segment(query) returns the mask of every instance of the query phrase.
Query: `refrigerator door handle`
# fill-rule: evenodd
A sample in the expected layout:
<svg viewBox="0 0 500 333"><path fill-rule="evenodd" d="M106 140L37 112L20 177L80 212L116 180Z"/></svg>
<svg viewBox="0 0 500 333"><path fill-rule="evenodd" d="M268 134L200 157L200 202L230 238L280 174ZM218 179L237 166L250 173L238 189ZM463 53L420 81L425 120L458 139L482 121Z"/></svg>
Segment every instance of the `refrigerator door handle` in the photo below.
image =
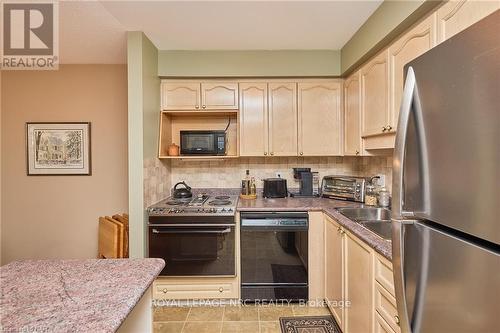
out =
<svg viewBox="0 0 500 333"><path fill-rule="evenodd" d="M392 220L392 255L393 271L396 299L397 309L400 322L399 323L402 333L411 333L411 329L410 322L407 310L406 292L405 288L404 271L404 225L414 223L410 221L398 220Z"/></svg>
<svg viewBox="0 0 500 333"><path fill-rule="evenodd" d="M400 110L399 115L398 124L396 132L395 145L393 161L393 168L392 211L393 218L402 218L403 202L403 171L406 141L408 126L414 95L416 83L415 75L412 67L409 67L407 73Z"/></svg>

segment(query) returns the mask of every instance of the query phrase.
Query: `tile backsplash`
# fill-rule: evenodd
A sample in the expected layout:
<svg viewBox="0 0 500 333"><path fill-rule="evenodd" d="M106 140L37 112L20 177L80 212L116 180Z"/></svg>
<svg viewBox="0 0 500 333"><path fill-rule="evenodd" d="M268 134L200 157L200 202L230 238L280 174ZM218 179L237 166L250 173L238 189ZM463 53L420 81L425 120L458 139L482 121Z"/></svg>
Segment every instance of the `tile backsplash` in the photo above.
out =
<svg viewBox="0 0 500 333"><path fill-rule="evenodd" d="M171 181L171 167L169 161L161 160L157 158L149 158L144 160L143 165L144 185L143 183L144 191L144 207L147 207L169 196L170 195Z"/></svg>
<svg viewBox="0 0 500 333"><path fill-rule="evenodd" d="M377 157L306 157L244 158L206 161L172 160L169 168L171 186L180 181L185 181L191 186L197 188L238 188L241 184L241 180L245 175L246 169L250 170L250 174L257 179L257 187L262 187L262 179L276 176L276 172L280 173L282 178L287 178L288 188L298 188L299 183L293 179L292 167L309 167L314 171L319 172L320 179L326 175L341 175L372 176L376 174L385 174L387 188L391 191L392 181L392 156Z"/></svg>

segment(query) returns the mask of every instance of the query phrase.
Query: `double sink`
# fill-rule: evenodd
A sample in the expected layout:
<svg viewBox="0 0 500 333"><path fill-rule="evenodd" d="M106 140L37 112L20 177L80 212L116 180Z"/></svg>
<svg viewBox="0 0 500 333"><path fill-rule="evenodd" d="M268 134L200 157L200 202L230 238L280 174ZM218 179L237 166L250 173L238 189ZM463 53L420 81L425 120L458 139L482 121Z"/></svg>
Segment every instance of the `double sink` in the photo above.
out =
<svg viewBox="0 0 500 333"><path fill-rule="evenodd" d="M359 224L369 230L373 232L380 237L387 241L391 241L391 211L387 209L383 208L367 208L338 208L337 210L343 215Z"/></svg>

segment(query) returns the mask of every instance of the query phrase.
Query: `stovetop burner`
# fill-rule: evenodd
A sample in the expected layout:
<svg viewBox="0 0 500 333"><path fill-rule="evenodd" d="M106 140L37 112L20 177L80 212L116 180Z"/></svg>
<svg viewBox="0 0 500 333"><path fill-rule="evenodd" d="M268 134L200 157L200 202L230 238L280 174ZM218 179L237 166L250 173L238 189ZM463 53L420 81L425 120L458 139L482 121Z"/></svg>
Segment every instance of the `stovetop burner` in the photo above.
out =
<svg viewBox="0 0 500 333"><path fill-rule="evenodd" d="M230 196L226 195L218 195L220 196L215 196L214 199L219 200L226 200L230 199Z"/></svg>
<svg viewBox="0 0 500 333"><path fill-rule="evenodd" d="M216 199L211 201L210 202L209 200L208 205L213 206L225 206L231 204L231 202L230 200L226 200Z"/></svg>
<svg viewBox="0 0 500 333"><path fill-rule="evenodd" d="M189 201L177 199L172 199L174 200L170 200L166 201L166 204L169 205L176 206L180 205L184 205L188 203L189 203Z"/></svg>

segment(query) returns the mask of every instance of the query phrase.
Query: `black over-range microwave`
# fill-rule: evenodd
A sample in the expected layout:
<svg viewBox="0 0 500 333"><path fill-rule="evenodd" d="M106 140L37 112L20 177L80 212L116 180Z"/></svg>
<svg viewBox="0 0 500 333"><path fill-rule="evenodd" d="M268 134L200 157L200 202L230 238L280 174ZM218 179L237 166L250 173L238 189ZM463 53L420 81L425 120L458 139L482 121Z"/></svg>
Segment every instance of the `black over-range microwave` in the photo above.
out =
<svg viewBox="0 0 500 333"><path fill-rule="evenodd" d="M180 131L180 149L181 155L226 155L226 135L225 131L201 130L190 130L188 131Z"/></svg>

